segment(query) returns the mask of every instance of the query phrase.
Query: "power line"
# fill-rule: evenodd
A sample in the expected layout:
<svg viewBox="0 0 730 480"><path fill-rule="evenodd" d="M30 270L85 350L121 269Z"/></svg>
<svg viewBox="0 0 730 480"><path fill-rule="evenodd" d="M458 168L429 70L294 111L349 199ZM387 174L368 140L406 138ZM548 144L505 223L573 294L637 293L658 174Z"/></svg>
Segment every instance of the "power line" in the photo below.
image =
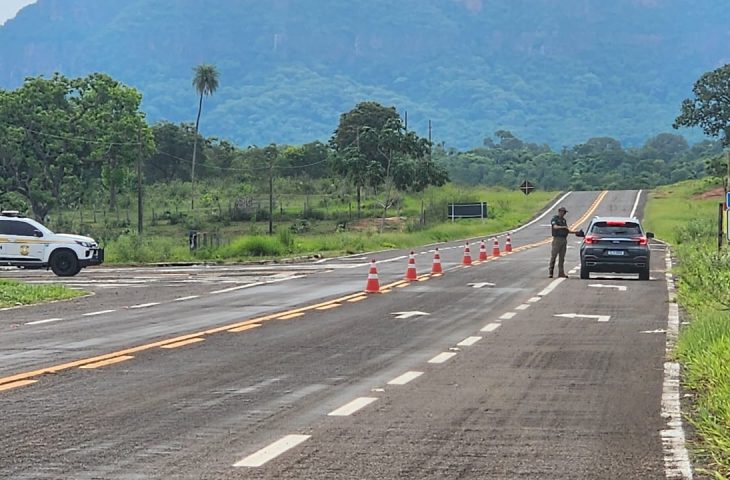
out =
<svg viewBox="0 0 730 480"><path fill-rule="evenodd" d="M224 171L242 172L257 171L268 171L270 166L258 167L241 168L223 167L212 165L203 165L207 168ZM314 162L309 164L293 166L278 166L275 168L282 170L289 170L302 169L326 163L330 160L328 158L320 161ZM188 163L192 164L192 160L180 157L161 150L157 150L156 153Z"/></svg>

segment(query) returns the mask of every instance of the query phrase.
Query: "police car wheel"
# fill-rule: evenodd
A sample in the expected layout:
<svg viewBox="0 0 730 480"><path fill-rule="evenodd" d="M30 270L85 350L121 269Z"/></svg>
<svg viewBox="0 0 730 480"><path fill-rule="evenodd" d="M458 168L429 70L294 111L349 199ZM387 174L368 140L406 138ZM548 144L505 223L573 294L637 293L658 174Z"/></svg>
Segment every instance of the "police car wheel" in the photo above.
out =
<svg viewBox="0 0 730 480"><path fill-rule="evenodd" d="M53 254L50 260L50 265L52 272L58 276L74 276L80 271L81 267L75 254L69 250L59 250Z"/></svg>

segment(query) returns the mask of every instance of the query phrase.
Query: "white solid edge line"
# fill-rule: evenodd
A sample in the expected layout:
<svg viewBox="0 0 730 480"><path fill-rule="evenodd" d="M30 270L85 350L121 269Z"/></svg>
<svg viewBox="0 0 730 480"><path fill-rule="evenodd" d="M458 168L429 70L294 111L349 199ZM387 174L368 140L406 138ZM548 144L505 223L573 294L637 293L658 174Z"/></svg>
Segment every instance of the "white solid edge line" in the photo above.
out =
<svg viewBox="0 0 730 480"><path fill-rule="evenodd" d="M478 336L470 336L458 343L457 346L471 346L479 341L484 337Z"/></svg>
<svg viewBox="0 0 730 480"><path fill-rule="evenodd" d="M491 332L495 330L501 326L501 324L497 323L490 323L486 325L479 331L484 332Z"/></svg>
<svg viewBox="0 0 730 480"><path fill-rule="evenodd" d="M417 378L421 376L424 372L414 371L409 371L395 378L387 383L389 385L404 385Z"/></svg>
<svg viewBox="0 0 730 480"><path fill-rule="evenodd" d="M541 297L537 296L535 297L531 297L528 301L528 303L533 303L537 302L541 300Z"/></svg>
<svg viewBox="0 0 730 480"><path fill-rule="evenodd" d="M516 312L506 312L499 317L499 319L504 320L508 320L512 318L516 315Z"/></svg>
<svg viewBox="0 0 730 480"><path fill-rule="evenodd" d="M233 464L233 467L259 467L290 449L295 447L312 437L309 435L287 435L277 441L247 457Z"/></svg>
<svg viewBox="0 0 730 480"><path fill-rule="evenodd" d="M54 322L64 320L61 318L52 318L48 319L42 320L27 322L24 324L28 325L36 325L41 324Z"/></svg>
<svg viewBox="0 0 730 480"><path fill-rule="evenodd" d="M348 416L354 413L370 404L374 402L379 399L376 397L360 397L337 409L329 413L328 416Z"/></svg>
<svg viewBox="0 0 730 480"><path fill-rule="evenodd" d="M443 363L455 356L457 354L454 352L442 352L431 359L427 362L434 364Z"/></svg>
<svg viewBox="0 0 730 480"><path fill-rule="evenodd" d="M82 314L82 316L92 316L101 315L103 314L115 312L115 310L103 310L101 311L93 312Z"/></svg>
<svg viewBox="0 0 730 480"><path fill-rule="evenodd" d="M691 464L686 446L685 433L683 428L680 395L680 379L681 365L676 362L664 362L664 375L661 405L661 417L666 420L667 428L660 431L664 455L664 467L666 479L674 479L691 480L693 476ZM675 287L674 280L670 272L672 267L671 255L668 250L665 254L666 278L669 302L669 309L667 322L666 343L665 352L669 355L673 350L679 334L679 309L675 301Z"/></svg>

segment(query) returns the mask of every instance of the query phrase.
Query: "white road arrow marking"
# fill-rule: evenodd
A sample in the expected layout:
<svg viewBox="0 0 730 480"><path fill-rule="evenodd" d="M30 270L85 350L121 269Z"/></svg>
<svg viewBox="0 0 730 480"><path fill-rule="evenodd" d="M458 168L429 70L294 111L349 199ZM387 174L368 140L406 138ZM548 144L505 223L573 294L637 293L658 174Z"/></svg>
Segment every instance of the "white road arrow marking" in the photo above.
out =
<svg viewBox="0 0 730 480"><path fill-rule="evenodd" d="M486 282L478 282L474 283L468 283L468 286L472 286L474 288L481 288L486 286L493 287L496 285L494 283Z"/></svg>
<svg viewBox="0 0 730 480"><path fill-rule="evenodd" d="M392 315L396 315L395 319L407 319L416 316L426 316L431 314L423 312L417 311L408 311L406 312L393 312Z"/></svg>
<svg viewBox="0 0 730 480"><path fill-rule="evenodd" d="M582 318L595 319L599 322L607 322L611 319L609 315L588 315L572 313L568 313L566 314L555 314L554 316L556 317L569 318L573 319L578 318Z"/></svg>
<svg viewBox="0 0 730 480"><path fill-rule="evenodd" d="M620 291L626 291L627 287L626 286L618 285L614 285L594 284L590 284L589 287L600 288L614 288Z"/></svg>

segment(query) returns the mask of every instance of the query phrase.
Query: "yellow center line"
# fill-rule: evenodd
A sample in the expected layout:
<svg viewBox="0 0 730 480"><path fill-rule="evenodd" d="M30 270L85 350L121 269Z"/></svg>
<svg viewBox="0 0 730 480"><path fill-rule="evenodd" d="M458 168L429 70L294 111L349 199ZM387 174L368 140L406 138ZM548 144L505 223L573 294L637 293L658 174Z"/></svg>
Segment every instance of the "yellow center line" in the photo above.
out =
<svg viewBox="0 0 730 480"><path fill-rule="evenodd" d="M124 356L120 356L106 360L88 364L78 367L81 369L94 369L118 363L134 358L135 357L126 355Z"/></svg>
<svg viewBox="0 0 730 480"><path fill-rule="evenodd" d="M252 325L248 325L241 327L235 328L227 331L233 333L237 333L253 329L261 326L261 324L250 324Z"/></svg>
<svg viewBox="0 0 730 480"><path fill-rule="evenodd" d="M32 384L37 382L37 380L20 380L22 381L18 381L2 385L0 385L0 391L8 390Z"/></svg>
<svg viewBox="0 0 730 480"><path fill-rule="evenodd" d="M200 342L204 341L204 339L202 338L194 338L190 339L175 343L161 346L160 348L165 349L171 349L180 347Z"/></svg>
<svg viewBox="0 0 730 480"><path fill-rule="evenodd" d="M339 307L341 305L337 303L332 303L334 304L325 305L318 307L315 309L320 311L327 310Z"/></svg>

